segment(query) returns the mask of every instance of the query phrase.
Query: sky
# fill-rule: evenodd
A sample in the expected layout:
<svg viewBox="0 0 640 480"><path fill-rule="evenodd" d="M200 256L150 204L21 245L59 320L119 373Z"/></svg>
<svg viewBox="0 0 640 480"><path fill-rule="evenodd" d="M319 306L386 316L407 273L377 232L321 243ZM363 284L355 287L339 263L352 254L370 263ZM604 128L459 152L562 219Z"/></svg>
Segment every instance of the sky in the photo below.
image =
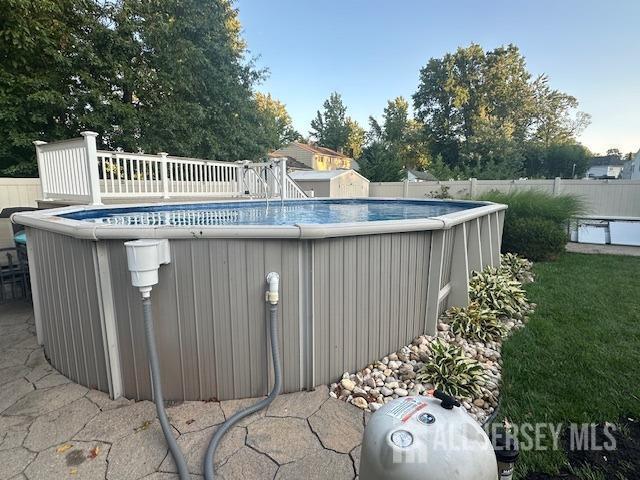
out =
<svg viewBox="0 0 640 480"><path fill-rule="evenodd" d="M269 77L257 89L270 93L285 104L297 130L307 136L311 120L332 91L340 92L350 116L367 128L369 115L380 117L387 101L401 95L409 99L417 88L420 68L432 57L438 57L474 42L489 50L501 45L512 43L518 46L525 57L529 71L534 75L547 74L552 87L575 96L580 102L580 110L590 114L593 121L578 139L595 153L603 153L610 148L619 148L623 153L640 150L640 0L544 0L476 1L458 0L454 2L401 0L238 0L236 4L248 47L258 67L269 69Z"/></svg>

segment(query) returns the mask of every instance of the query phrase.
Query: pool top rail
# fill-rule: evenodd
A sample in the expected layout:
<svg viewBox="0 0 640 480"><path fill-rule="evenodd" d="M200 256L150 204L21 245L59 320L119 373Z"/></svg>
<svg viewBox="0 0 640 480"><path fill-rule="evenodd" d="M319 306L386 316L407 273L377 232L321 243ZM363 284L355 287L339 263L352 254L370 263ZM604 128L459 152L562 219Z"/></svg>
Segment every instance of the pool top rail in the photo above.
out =
<svg viewBox="0 0 640 480"><path fill-rule="evenodd" d="M98 223L70 218L68 216L82 212L94 212L102 210L120 210L146 208L155 209L169 206L178 209L192 206L201 208L206 205L231 209L235 207L263 209L267 207L265 201L236 201L192 202L186 204L152 203L112 206L76 206L45 210L15 213L12 217L12 222L31 227L39 228L77 238L94 240L105 239L173 238L282 238L309 239L415 231L447 229L472 219L505 210L508 206L489 202L466 201L462 200L451 201L431 199L427 200L412 200L389 198L346 200L342 199L302 200L285 200L285 205L300 205L317 202L329 204L373 204L392 201L400 206L404 204L442 205L447 204L470 206L455 212L421 218L343 222L333 223L304 222L285 224L178 225L123 225Z"/></svg>

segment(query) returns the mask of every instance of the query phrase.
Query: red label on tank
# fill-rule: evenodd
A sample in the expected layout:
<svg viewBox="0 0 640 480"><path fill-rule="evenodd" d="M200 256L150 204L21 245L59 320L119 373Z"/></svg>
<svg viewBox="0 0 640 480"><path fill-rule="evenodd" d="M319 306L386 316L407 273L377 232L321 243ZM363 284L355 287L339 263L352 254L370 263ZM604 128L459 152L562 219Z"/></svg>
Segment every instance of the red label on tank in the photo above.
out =
<svg viewBox="0 0 640 480"><path fill-rule="evenodd" d="M403 423L407 421L417 412L421 410L427 406L427 404L426 403L422 403L418 405L414 408L414 409L405 415L402 419Z"/></svg>

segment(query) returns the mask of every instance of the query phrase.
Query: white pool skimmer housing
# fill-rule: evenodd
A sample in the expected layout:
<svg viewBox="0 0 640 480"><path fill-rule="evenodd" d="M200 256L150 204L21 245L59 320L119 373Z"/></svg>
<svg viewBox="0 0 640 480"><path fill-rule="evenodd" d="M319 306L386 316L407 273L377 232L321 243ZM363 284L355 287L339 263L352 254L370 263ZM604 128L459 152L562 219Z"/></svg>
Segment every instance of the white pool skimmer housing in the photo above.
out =
<svg viewBox="0 0 640 480"><path fill-rule="evenodd" d="M139 288L143 298L149 298L152 287L158 283L158 270L161 265L170 263L170 251L168 239L141 239L139 240L125 242L125 246L127 255L128 268L130 272L133 286Z"/></svg>

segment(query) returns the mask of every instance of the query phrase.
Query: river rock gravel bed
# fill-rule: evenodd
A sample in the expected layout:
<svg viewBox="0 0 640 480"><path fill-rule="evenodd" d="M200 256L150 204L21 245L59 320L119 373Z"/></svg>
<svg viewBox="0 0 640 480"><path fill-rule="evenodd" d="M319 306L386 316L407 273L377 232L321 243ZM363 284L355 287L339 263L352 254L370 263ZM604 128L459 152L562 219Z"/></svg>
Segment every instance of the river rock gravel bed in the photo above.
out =
<svg viewBox="0 0 640 480"><path fill-rule="evenodd" d="M366 411L374 412L387 402L400 397L426 394L435 388L432 384L421 383L416 380L417 373L424 364L430 361L431 344L440 339L460 347L468 357L475 359L483 366L485 378L479 382L481 394L474 398L465 397L459 399L463 406L474 419L482 424L494 412L498 405L502 374L501 355L501 342L489 341L485 343L469 341L451 332L448 324L440 321L437 326L437 336L422 335L416 338L408 345L368 365L363 369L355 373L345 372L339 381L330 385L330 396L348 402ZM529 317L523 316L519 318L506 318L502 319L509 332L522 328Z"/></svg>

